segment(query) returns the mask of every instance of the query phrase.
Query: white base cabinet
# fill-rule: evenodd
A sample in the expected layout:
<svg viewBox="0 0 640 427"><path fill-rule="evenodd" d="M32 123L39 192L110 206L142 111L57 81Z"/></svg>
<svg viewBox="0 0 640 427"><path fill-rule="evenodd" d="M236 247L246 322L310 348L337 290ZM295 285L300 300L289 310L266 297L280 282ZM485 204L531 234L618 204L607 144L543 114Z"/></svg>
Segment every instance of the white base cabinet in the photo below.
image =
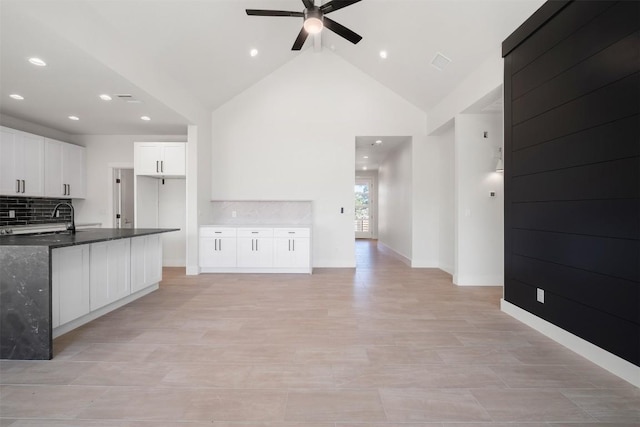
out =
<svg viewBox="0 0 640 427"><path fill-rule="evenodd" d="M150 235L146 236L136 237L131 239L131 294L161 281L162 277L162 245L160 235Z"/></svg>
<svg viewBox="0 0 640 427"><path fill-rule="evenodd" d="M277 228L263 228L202 226L200 230L200 268L203 273L298 273L312 274L311 257L311 232L309 227Z"/></svg>
<svg viewBox="0 0 640 427"><path fill-rule="evenodd" d="M65 324L89 313L90 309L90 267L89 244L55 249L52 252L52 319L54 328Z"/></svg>
<svg viewBox="0 0 640 427"><path fill-rule="evenodd" d="M274 237L274 267L279 268L309 269L310 265L310 234L309 229L276 229Z"/></svg>
<svg viewBox="0 0 640 427"><path fill-rule="evenodd" d="M149 235L53 249L51 269L52 289L52 318L53 336L57 337L157 289L162 277L162 240L159 234Z"/></svg>
<svg viewBox="0 0 640 427"><path fill-rule="evenodd" d="M236 238L237 234L235 228L202 227L200 230L200 245L199 254L200 266L204 268L235 268L237 265L237 245Z"/></svg>
<svg viewBox="0 0 640 427"><path fill-rule="evenodd" d="M91 265L90 278L90 306L91 310L95 310L127 296L131 293L130 270L130 239L115 240L90 244L90 261Z"/></svg>

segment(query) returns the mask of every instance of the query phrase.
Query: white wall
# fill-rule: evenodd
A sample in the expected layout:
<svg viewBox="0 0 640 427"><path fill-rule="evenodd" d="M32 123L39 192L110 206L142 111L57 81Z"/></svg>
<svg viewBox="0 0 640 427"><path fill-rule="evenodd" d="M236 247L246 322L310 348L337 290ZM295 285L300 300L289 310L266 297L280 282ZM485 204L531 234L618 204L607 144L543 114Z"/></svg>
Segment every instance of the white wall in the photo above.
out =
<svg viewBox="0 0 640 427"><path fill-rule="evenodd" d="M383 160L378 168L379 196L378 211L379 209L378 234L379 243L383 244L408 260L412 260L413 198L412 153L412 142L408 141L400 145Z"/></svg>
<svg viewBox="0 0 640 427"><path fill-rule="evenodd" d="M437 155L438 161L437 174L438 188L436 200L436 204L438 211L438 267L452 275L454 274L455 214L455 188L454 184L455 176L454 148L455 146L454 127L450 126L442 133L436 136L428 137L437 148Z"/></svg>
<svg viewBox="0 0 640 427"><path fill-rule="evenodd" d="M0 125L10 128L33 134L74 144L78 144L76 135L72 135L44 126L3 114L0 114Z"/></svg>
<svg viewBox="0 0 640 427"><path fill-rule="evenodd" d="M497 149L503 144L502 116L497 114L462 114L455 117L455 209L456 213L455 226L455 262L454 283L461 285L502 285L504 264L503 257L503 178L501 173L495 172L497 157ZM488 138L483 137L484 131L488 132ZM492 191L496 193L495 197L489 196Z"/></svg>
<svg viewBox="0 0 640 427"><path fill-rule="evenodd" d="M429 137L414 137L412 145L412 208L413 212L412 219L412 251L411 266L415 268L439 268L438 252L439 236L439 189L441 185L438 173L440 166L438 147Z"/></svg>
<svg viewBox="0 0 640 427"><path fill-rule="evenodd" d="M213 112L212 175L212 198L219 200L312 200L314 212L314 267L355 267L355 252L353 231L354 141L356 135L425 135L426 117L423 112L328 50L321 53L305 52L252 87ZM339 212L344 206L345 214Z"/></svg>

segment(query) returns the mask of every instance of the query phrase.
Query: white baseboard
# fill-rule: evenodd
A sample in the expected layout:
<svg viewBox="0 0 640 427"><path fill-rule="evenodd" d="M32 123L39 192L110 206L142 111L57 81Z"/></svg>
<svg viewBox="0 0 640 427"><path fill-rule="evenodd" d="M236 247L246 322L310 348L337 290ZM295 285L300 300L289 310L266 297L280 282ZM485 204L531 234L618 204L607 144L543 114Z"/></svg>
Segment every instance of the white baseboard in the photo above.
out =
<svg viewBox="0 0 640 427"><path fill-rule="evenodd" d="M200 273L200 267L196 265L197 266L187 266L185 270L186 275L199 275Z"/></svg>
<svg viewBox="0 0 640 427"><path fill-rule="evenodd" d="M380 250L392 256L406 264L406 265L411 266L411 259L410 259L404 255L398 252L392 248L379 241L378 241L377 245Z"/></svg>
<svg viewBox="0 0 640 427"><path fill-rule="evenodd" d="M502 276L489 276L469 275L465 275L453 274L453 282L458 286L503 286L504 281Z"/></svg>
<svg viewBox="0 0 640 427"><path fill-rule="evenodd" d="M501 299L501 310L511 316L564 346L601 367L637 387L640 388L640 367L633 364L577 336L513 304Z"/></svg>

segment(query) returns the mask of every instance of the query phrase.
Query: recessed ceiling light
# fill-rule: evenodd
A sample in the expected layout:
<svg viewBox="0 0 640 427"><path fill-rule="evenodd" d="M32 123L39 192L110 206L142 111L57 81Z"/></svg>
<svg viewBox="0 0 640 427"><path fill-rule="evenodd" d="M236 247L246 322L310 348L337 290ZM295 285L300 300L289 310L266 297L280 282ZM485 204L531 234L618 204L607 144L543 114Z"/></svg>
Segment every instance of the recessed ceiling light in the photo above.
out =
<svg viewBox="0 0 640 427"><path fill-rule="evenodd" d="M19 100L24 100L24 97L18 94L12 94L10 95L9 95L12 99Z"/></svg>
<svg viewBox="0 0 640 427"><path fill-rule="evenodd" d="M256 50L255 48L250 50L250 56L252 57L256 57L258 54L259 53L257 49Z"/></svg>
<svg viewBox="0 0 640 427"><path fill-rule="evenodd" d="M368 156L363 156L364 159L368 159L370 157Z"/></svg>
<svg viewBox="0 0 640 427"><path fill-rule="evenodd" d="M43 67L47 65L42 59L35 57L31 57L33 58L29 58L29 62L34 65Z"/></svg>
<svg viewBox="0 0 640 427"><path fill-rule="evenodd" d="M152 119L148 116L141 116L140 118L142 119L140 120L149 121Z"/></svg>
<svg viewBox="0 0 640 427"><path fill-rule="evenodd" d="M380 57L383 59L387 59L388 55L387 51L383 50L382 49L379 53Z"/></svg>
<svg viewBox="0 0 640 427"><path fill-rule="evenodd" d="M74 121L78 121L79 119L79 117L72 115L68 116L69 119Z"/></svg>
<svg viewBox="0 0 640 427"><path fill-rule="evenodd" d="M380 140L376 140L375 143L378 144L382 144L382 141Z"/></svg>
<svg viewBox="0 0 640 427"><path fill-rule="evenodd" d="M98 97L104 101L111 101L112 99L112 97L110 95L106 94L102 94Z"/></svg>
<svg viewBox="0 0 640 427"><path fill-rule="evenodd" d="M363 168L362 169L366 171L367 170L367 166L363 166Z"/></svg>

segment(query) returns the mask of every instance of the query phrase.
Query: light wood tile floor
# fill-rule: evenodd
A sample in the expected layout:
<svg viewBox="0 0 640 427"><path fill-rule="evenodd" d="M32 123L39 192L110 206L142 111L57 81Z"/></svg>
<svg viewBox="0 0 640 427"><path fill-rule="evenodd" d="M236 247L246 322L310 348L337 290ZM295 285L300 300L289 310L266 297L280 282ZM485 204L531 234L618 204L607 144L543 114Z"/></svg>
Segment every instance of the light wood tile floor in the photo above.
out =
<svg viewBox="0 0 640 427"><path fill-rule="evenodd" d="M501 288L461 288L453 285L450 276L438 270L412 268L378 250L373 242L357 241L357 269L317 270L314 275L214 275L184 276L184 269L167 269L160 290L56 340L54 361L0 361L0 426L162 427L166 426L269 427L406 427L507 425L511 426L640 425L640 390L632 386L500 312Z"/></svg>

